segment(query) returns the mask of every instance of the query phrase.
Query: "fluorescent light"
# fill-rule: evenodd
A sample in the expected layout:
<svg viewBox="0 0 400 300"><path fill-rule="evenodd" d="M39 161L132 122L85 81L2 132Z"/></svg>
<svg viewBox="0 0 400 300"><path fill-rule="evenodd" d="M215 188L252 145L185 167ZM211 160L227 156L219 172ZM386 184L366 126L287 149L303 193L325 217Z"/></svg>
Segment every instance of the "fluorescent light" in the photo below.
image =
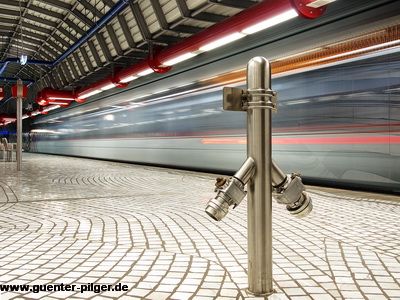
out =
<svg viewBox="0 0 400 300"><path fill-rule="evenodd" d="M306 5L307 7L318 8L320 7L336 1L337 0L315 0L315 1Z"/></svg>
<svg viewBox="0 0 400 300"><path fill-rule="evenodd" d="M115 87L115 85L114 84L111 84L107 85L101 88L101 90L106 91L104 90L108 90Z"/></svg>
<svg viewBox="0 0 400 300"><path fill-rule="evenodd" d="M123 83L124 83L132 81L138 78L137 76L129 76L127 77L123 78L119 81Z"/></svg>
<svg viewBox="0 0 400 300"><path fill-rule="evenodd" d="M65 98L61 97L50 97L47 99L56 100L71 100L71 101L75 99L74 97L63 97Z"/></svg>
<svg viewBox="0 0 400 300"><path fill-rule="evenodd" d="M56 101L52 101L50 102L49 103L49 104L56 105L68 105L64 102ZM68 100L66 101L71 101L72 103L72 100Z"/></svg>
<svg viewBox="0 0 400 300"><path fill-rule="evenodd" d="M288 11L278 15L274 17L261 22L247 28L242 31L243 33L247 34L251 34L257 32L288 20L298 16L298 15L294 9L292 9Z"/></svg>
<svg viewBox="0 0 400 300"><path fill-rule="evenodd" d="M222 38L210 43L203 46L199 48L202 51L208 51L216 48L234 41L239 39L245 36L245 34L237 32Z"/></svg>
<svg viewBox="0 0 400 300"><path fill-rule="evenodd" d="M47 111L48 111L60 108L62 106L58 105L54 105L50 107L48 107Z"/></svg>
<svg viewBox="0 0 400 300"><path fill-rule="evenodd" d="M101 90L97 90L90 92L86 94L79 96L80 99L86 98L101 92Z"/></svg>
<svg viewBox="0 0 400 300"><path fill-rule="evenodd" d="M143 71L138 73L139 76L144 76L150 74L154 72L153 70L149 68L150 69L147 69Z"/></svg>
<svg viewBox="0 0 400 300"><path fill-rule="evenodd" d="M23 115L22 118L23 119L29 118L29 116L27 115Z"/></svg>
<svg viewBox="0 0 400 300"><path fill-rule="evenodd" d="M197 54L190 52L185 54L184 54L172 59L167 61L162 64L165 66L170 66L186 60L191 58L197 55Z"/></svg>

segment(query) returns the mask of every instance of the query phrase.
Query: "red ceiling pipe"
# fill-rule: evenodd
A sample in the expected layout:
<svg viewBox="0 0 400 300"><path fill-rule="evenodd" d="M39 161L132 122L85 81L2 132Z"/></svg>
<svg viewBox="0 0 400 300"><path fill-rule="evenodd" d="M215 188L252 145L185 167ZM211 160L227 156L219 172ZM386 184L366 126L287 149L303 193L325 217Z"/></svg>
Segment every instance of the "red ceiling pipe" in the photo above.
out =
<svg viewBox="0 0 400 300"><path fill-rule="evenodd" d="M77 99L73 92L72 91L60 90L55 90L51 88L47 87L47 88L42 89L38 94L36 101L40 106L46 106L50 104L60 105L62 107L66 106L65 107L69 106L71 102L75 100L75 101L82 102L82 99Z"/></svg>
<svg viewBox="0 0 400 300"><path fill-rule="evenodd" d="M298 15L304 18L315 18L320 16L326 11L326 6L315 8L307 7L307 5L315 0L270 0L264 1L245 10L190 37L176 44L155 53L156 57L152 59L152 63L157 60L161 66L167 61L188 53L195 52L201 47L229 35L240 32L245 29L263 21L267 20L293 9L297 12ZM149 68L149 62L146 60L137 63L122 70L116 74L116 78L120 81L145 70ZM156 72L158 71L150 64L151 68Z"/></svg>
<svg viewBox="0 0 400 300"><path fill-rule="evenodd" d="M67 100L71 100L71 101L75 100L75 97L73 92L72 91L60 90L55 90L51 88L48 87L43 89L40 92L40 96L45 99L50 100L58 99Z"/></svg>
<svg viewBox="0 0 400 300"><path fill-rule="evenodd" d="M111 76L109 76L90 85L82 89L77 91L75 95L75 101L79 102L83 102L86 98L93 94L93 95L97 93L114 87L118 87L122 88L127 86L130 82L123 83L118 80L117 80L110 75ZM76 99L83 99L83 101L80 101Z"/></svg>
<svg viewBox="0 0 400 300"><path fill-rule="evenodd" d="M0 114L0 122L14 122L16 121L16 117L15 115L5 114Z"/></svg>

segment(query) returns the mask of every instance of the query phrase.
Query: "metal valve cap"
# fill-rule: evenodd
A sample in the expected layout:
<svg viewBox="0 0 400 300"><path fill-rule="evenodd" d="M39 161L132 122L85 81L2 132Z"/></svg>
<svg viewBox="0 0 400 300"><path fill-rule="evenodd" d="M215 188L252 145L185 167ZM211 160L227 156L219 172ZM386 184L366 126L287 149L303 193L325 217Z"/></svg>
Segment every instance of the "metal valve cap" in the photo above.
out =
<svg viewBox="0 0 400 300"><path fill-rule="evenodd" d="M224 198L220 197L217 194L217 197L210 200L205 210L206 213L213 219L217 221L219 221L223 218L225 217L228 212L229 206L229 202L227 202Z"/></svg>
<svg viewBox="0 0 400 300"><path fill-rule="evenodd" d="M305 192L303 192L302 195L304 199L304 201L299 206L295 207L291 207L287 206L288 211L293 215L298 218L302 218L306 217L310 214L313 209L312 201L310 196Z"/></svg>

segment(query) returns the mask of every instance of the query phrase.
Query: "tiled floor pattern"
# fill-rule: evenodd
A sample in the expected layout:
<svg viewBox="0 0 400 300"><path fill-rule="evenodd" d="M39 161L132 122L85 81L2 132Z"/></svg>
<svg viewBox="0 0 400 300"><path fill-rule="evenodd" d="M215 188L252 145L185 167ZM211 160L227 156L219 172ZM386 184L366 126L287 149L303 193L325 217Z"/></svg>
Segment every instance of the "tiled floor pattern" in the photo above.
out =
<svg viewBox="0 0 400 300"><path fill-rule="evenodd" d="M15 163L4 162L0 166L0 284L115 284L120 283L128 285L128 291L114 292L33 292L3 293L2 299L155 299L247 299L246 206L245 201L220 222L213 221L203 212L208 199L213 196L213 176L204 174L101 161L34 154L24 154L23 171L17 173ZM300 220L294 218L281 206L274 203L274 286L278 292L268 299L400 299L400 240L399 225L400 202L388 200L340 195L310 188L315 211L307 218Z"/></svg>

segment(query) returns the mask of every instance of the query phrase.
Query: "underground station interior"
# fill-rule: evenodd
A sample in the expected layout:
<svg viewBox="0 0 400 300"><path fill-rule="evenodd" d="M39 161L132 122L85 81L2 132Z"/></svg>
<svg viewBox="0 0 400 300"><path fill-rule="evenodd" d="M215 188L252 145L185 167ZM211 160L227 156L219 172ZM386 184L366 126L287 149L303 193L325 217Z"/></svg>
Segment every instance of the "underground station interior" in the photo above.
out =
<svg viewBox="0 0 400 300"><path fill-rule="evenodd" d="M306 300L315 299L400 299L400 69L400 2L392 0L84 0L0 0L0 7L0 211L0 299L147 299L151 300L262 299Z"/></svg>

